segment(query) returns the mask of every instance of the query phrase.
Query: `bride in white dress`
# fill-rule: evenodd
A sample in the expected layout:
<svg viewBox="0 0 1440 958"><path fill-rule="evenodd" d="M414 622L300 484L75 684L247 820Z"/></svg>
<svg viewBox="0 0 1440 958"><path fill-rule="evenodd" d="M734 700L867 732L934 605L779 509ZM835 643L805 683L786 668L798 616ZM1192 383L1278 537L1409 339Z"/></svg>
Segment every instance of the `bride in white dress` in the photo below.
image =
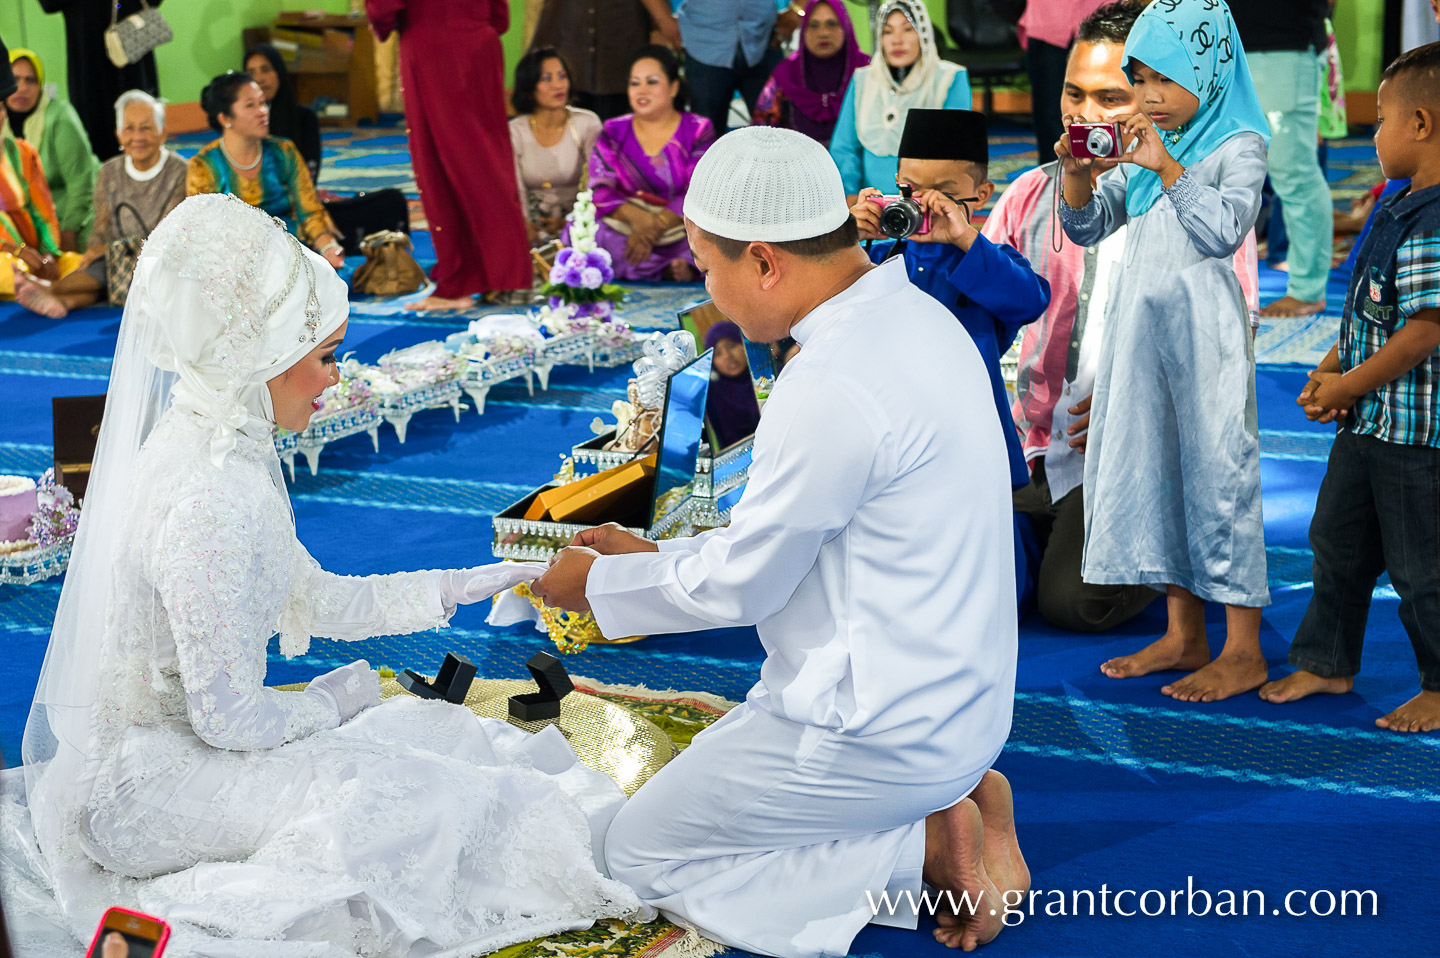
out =
<svg viewBox="0 0 1440 958"><path fill-rule="evenodd" d="M320 676L302 693L265 688L266 645L277 632L284 655L303 654L313 634L345 640L443 627L458 604L478 601L537 574L534 567L510 565L361 577L325 573L298 541L271 435L276 424L304 429L319 393L333 381L348 310L345 285L330 267L261 212L225 194L187 198L144 245L124 315L89 492L24 742L25 767L10 775L0 809L0 868L17 954L81 954L106 906L119 905L165 917L176 929L167 955L468 957L612 916L645 920L652 916L629 889L603 875L603 835L624 796L614 781L581 765L556 729L534 736L450 704L401 696L380 704L378 677L363 660Z"/></svg>

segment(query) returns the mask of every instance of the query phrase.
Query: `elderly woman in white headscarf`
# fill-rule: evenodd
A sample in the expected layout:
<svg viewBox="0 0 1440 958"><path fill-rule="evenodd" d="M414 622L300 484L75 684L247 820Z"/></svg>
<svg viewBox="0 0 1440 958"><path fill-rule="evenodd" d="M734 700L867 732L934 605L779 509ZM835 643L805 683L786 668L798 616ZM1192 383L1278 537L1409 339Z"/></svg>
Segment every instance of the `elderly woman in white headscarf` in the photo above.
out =
<svg viewBox="0 0 1440 958"><path fill-rule="evenodd" d="M27 273L16 273L16 300L24 307L49 318L62 319L70 312L108 299L107 255L111 243L124 237L142 240L186 196L186 161L165 147L165 105L144 91L134 90L122 94L115 104L117 141L123 153L103 163L96 178L93 197L94 221L79 268L52 283Z"/></svg>
<svg viewBox="0 0 1440 958"><path fill-rule="evenodd" d="M268 215L227 194L188 198L153 232L140 258L122 324L92 479L24 742L26 801L39 856L18 853L14 811L0 830L0 859L26 864L5 895L55 903L50 918L74 938L35 953L76 952L106 906L117 904L165 916L186 954L223 954L235 958L472 955L612 917L650 917L632 893L596 868L606 826L624 798L613 780L581 766L557 729L534 736L445 702L400 696L382 704L378 677L363 660L324 673L303 692L266 688L266 645L278 631L283 655L305 654L312 634L347 640L443 627L459 604L473 603L537 574L525 564L354 577L325 573L298 540L272 438L276 426L303 431L322 392L337 379L335 353L347 330L346 287L331 268Z"/></svg>
<svg viewBox="0 0 1440 958"><path fill-rule="evenodd" d="M940 59L930 15L922 0L888 0L879 7L872 21L872 32L876 39L877 53L865 67L855 71L843 103L829 150L841 173L842 181L852 206L862 188L873 187L889 194L894 189L899 160L898 149L908 111L913 108L971 109L971 92L966 69Z"/></svg>

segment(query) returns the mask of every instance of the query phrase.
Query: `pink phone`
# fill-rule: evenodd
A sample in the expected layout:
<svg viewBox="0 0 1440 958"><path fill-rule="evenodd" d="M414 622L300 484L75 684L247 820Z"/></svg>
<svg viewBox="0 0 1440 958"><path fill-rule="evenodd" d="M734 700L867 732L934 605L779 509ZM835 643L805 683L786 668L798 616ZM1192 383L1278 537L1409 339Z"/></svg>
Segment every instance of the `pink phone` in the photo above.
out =
<svg viewBox="0 0 1440 958"><path fill-rule="evenodd" d="M170 935L170 927L164 920L118 907L111 907L103 916L86 958L161 958Z"/></svg>

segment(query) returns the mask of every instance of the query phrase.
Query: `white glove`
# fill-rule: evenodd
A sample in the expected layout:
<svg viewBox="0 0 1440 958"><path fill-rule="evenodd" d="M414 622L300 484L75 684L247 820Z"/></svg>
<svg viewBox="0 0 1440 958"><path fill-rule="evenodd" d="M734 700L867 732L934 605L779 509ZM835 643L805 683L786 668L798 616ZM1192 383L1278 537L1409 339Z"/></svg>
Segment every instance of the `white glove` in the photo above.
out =
<svg viewBox="0 0 1440 958"><path fill-rule="evenodd" d="M546 564L539 562L499 562L483 566L442 572L439 585L442 604L450 615L458 605L476 603L490 598L499 593L539 577L546 571Z"/></svg>
<svg viewBox="0 0 1440 958"><path fill-rule="evenodd" d="M368 661L362 659L331 671L311 681L306 691L324 697L334 706L343 724L365 709L379 704L381 700L379 675L370 668Z"/></svg>

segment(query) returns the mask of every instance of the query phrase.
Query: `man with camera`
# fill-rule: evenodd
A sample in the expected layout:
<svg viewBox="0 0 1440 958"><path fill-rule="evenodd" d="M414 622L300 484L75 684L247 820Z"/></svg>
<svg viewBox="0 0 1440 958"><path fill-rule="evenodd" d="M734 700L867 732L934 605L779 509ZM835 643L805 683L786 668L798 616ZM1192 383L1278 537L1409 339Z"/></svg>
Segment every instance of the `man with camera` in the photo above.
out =
<svg viewBox="0 0 1440 958"><path fill-rule="evenodd" d="M1031 472L1030 481L1015 494L1015 511L1034 524L1043 557L1038 563L1036 606L1048 623L1070 631L1097 632L1114 628L1134 617L1160 594L1147 586L1086 584L1081 577L1085 511L1083 477L1090 402L1111 285L1119 271L1125 227L1093 247L1080 247L1066 239L1054 211L1059 165L1051 163L1026 172L1008 187L984 224L983 236L1018 249L1050 283L1051 301L1041 320L1025 329L1021 340L1013 417ZM1125 41L1145 4L1123 0L1102 6L1083 21L1068 59L1060 111L1067 117L1072 153L1107 156L1117 148L1115 125L1138 111L1134 92L1121 66ZM1236 270L1252 311L1259 305L1253 236L1236 256Z"/></svg>
<svg viewBox="0 0 1440 958"><path fill-rule="evenodd" d="M899 149L898 196L886 197L876 188L865 188L852 210L863 240L872 240L868 254L877 264L893 256L902 257L911 282L943 304L968 332L984 360L996 414L994 421L1005 437L1012 488L1023 488L1031 479L1009 409L1009 401L999 363L1023 327L1043 314L1050 300L1049 285L1014 248L987 239L972 223L972 216L989 200L995 185L988 178L987 122L983 113L962 110L912 109L907 117ZM1017 600L1022 615L1032 604L1040 552L1029 519L1018 513L1014 521Z"/></svg>

